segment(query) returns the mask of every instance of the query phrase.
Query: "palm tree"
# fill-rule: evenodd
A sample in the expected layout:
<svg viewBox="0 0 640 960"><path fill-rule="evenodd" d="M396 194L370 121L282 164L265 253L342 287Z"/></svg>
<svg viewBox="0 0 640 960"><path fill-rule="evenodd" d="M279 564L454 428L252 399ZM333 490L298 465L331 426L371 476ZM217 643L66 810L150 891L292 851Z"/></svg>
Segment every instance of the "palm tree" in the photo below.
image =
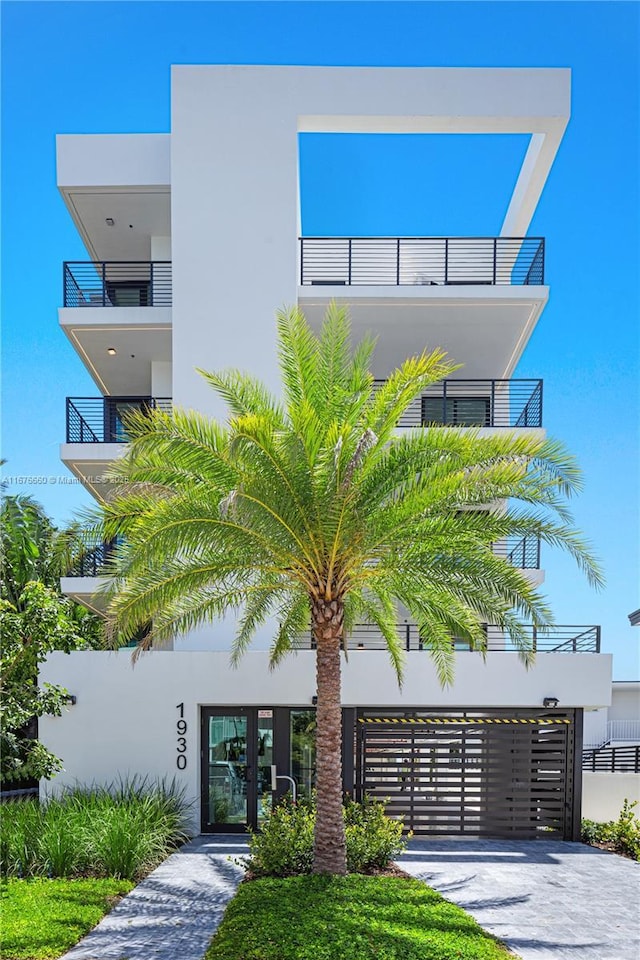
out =
<svg viewBox="0 0 640 960"><path fill-rule="evenodd" d="M593 583L601 581L598 569L569 518L564 500L579 487L579 471L559 443L525 433L483 437L476 429L435 428L395 433L396 421L416 396L458 368L438 350L406 360L378 390L369 369L374 343L369 338L351 351L349 317L335 306L328 311L321 333L315 336L298 309L278 314L279 353L283 387L282 401L272 397L261 383L237 370L202 374L228 405L231 418L226 426L192 411L154 412L130 420L131 443L112 475L126 481L103 509L100 527L105 538L124 537L117 555L111 612L123 641L152 619L154 637L165 639L233 611L238 623L231 659L237 665L258 626L269 620L276 623L269 661L274 668L311 626L317 661L317 813L314 872L346 872L341 788L341 654L346 656L350 627L360 620L374 625L383 636L398 677L402 680L403 654L396 627L398 601L410 611L433 658L442 684L452 683L454 660L452 636L464 637L475 651L486 649L485 621L496 624L510 635L526 663L533 661L524 620L542 628L552 623L550 609L525 576L492 550L493 543L513 534L536 536L570 551Z"/></svg>

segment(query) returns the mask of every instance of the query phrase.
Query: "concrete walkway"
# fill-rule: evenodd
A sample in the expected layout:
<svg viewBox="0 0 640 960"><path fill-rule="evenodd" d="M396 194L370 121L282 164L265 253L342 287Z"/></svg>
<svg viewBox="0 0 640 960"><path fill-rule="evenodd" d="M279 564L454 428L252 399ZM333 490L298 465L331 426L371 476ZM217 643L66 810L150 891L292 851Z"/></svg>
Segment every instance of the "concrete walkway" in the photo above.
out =
<svg viewBox="0 0 640 960"><path fill-rule="evenodd" d="M247 854L247 845L243 835L198 836L165 861L132 891L75 947L65 954L61 960L201 960L227 905L243 875L243 870L230 862L227 857Z"/></svg>
<svg viewBox="0 0 640 960"><path fill-rule="evenodd" d="M421 840L411 839L405 853L396 861L403 870L424 880L444 896L470 912L482 927L497 936L525 960L640 960L640 865L630 860L577 843L543 841Z"/></svg>

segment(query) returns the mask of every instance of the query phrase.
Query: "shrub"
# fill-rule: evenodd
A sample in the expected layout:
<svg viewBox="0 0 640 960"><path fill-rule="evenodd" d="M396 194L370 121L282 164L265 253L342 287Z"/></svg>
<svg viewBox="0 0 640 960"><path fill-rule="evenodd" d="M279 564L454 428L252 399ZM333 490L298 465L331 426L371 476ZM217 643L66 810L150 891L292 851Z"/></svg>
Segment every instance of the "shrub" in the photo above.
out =
<svg viewBox="0 0 640 960"><path fill-rule="evenodd" d="M163 860L173 848L187 839L185 794L173 783L152 783L144 779L134 778L108 787L76 788L40 804L32 800L4 804L0 835L0 871L7 876L108 876L135 880Z"/></svg>
<svg viewBox="0 0 640 960"><path fill-rule="evenodd" d="M347 853L347 865L349 872L362 872L377 868L382 869L404 849L406 842L402 836L403 825L401 821L386 817L383 803L369 800L359 803L347 800L344 811Z"/></svg>
<svg viewBox="0 0 640 960"><path fill-rule="evenodd" d="M315 806L313 801L302 800L295 804L288 797L267 815L260 833L251 834L249 841L250 857L245 864L254 876L268 876L283 877L311 873L313 861L313 837L315 822ZM348 799L343 809L345 825L348 871L353 872L364 872L385 867L406 845L402 836L402 822L386 817L383 803L368 800L360 804Z"/></svg>
<svg viewBox="0 0 640 960"><path fill-rule="evenodd" d="M640 821L635 815L634 810L638 802L625 799L621 811L617 820L600 823L586 819L582 820L581 838L583 842L590 844L610 844L616 852L626 855L636 860L640 860Z"/></svg>
<svg viewBox="0 0 640 960"><path fill-rule="evenodd" d="M277 805L267 814L260 833L251 833L249 840L250 857L246 863L249 870L256 876L267 876L284 877L310 873L313 861L313 836L315 820L315 812L311 803L303 799L295 804L288 798Z"/></svg>

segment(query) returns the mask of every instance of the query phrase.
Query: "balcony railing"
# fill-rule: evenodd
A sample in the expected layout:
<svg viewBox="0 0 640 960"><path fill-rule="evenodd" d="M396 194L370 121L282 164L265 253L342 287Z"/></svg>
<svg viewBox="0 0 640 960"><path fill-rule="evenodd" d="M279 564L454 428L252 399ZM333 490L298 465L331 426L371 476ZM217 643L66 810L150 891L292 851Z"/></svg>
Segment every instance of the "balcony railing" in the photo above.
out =
<svg viewBox="0 0 640 960"><path fill-rule="evenodd" d="M582 767L584 771L611 773L640 773L640 746L606 746L598 748L583 751L583 760Z"/></svg>
<svg viewBox="0 0 640 960"><path fill-rule="evenodd" d="M140 411L144 413L154 409L170 411L172 407L172 398L133 397L66 398L66 443L123 443L128 441L127 426L127 417L133 412Z"/></svg>
<svg viewBox="0 0 640 960"><path fill-rule="evenodd" d="M63 263L63 307L139 307L172 306L172 261L113 261L107 262L77 261Z"/></svg>
<svg viewBox="0 0 640 960"><path fill-rule="evenodd" d="M499 556L504 557L515 567L519 569L540 569L540 561L541 545L539 537L531 536L522 538L515 536L510 536L506 540L494 545L494 552Z"/></svg>
<svg viewBox="0 0 640 960"><path fill-rule="evenodd" d="M547 630L537 629L531 626L526 627L530 648L536 652L587 653L600 653L600 626L579 626L557 625ZM349 650L386 650L385 640L377 627L367 624L355 624L347 644ZM396 625L399 639L406 650L428 650L428 638L421 636L418 625L404 622ZM485 628L487 635L487 644L486 648L488 652L517 652L517 647L510 636L494 626L488 624ZM301 636L297 645L297 649L312 649L315 645L310 631ZM470 645L466 640L452 638L452 648L460 652L470 651Z"/></svg>
<svg viewBox="0 0 640 960"><path fill-rule="evenodd" d="M544 285L544 239L535 237L516 238L498 237L402 237L302 237L300 241L300 281L302 285L424 285L428 286L503 285Z"/></svg>
<svg viewBox="0 0 640 960"><path fill-rule="evenodd" d="M101 576L104 572L114 554L116 548L117 540L99 544L83 553L74 560L67 574L70 577L94 577Z"/></svg>
<svg viewBox="0 0 640 960"><path fill-rule="evenodd" d="M607 741L636 741L640 742L640 720L614 720L607 722Z"/></svg>
<svg viewBox="0 0 640 960"><path fill-rule="evenodd" d="M397 425L400 429L427 425L466 426L517 428L523 427L538 428L542 426L543 380L511 379L507 380L443 380L430 387L410 404L401 416ZM386 381L378 380L374 382L378 388Z"/></svg>

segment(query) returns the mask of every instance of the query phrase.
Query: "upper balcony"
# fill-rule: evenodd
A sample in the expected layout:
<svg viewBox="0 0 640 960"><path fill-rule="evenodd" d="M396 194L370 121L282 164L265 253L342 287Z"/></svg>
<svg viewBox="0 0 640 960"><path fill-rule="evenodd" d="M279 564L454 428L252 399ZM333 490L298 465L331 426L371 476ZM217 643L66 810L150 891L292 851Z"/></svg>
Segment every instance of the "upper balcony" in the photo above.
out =
<svg viewBox="0 0 640 960"><path fill-rule="evenodd" d="M153 370L168 370L172 357L172 264L170 260L66 261L63 267L63 306L59 311L62 328L81 358L99 389L106 394L147 394L158 390L157 374Z"/></svg>
<svg viewBox="0 0 640 960"><path fill-rule="evenodd" d="M412 402L399 419L397 427L408 428L433 425L461 427L542 429L543 380L533 379L485 380L446 379L434 384ZM376 386L381 386L385 381L376 379Z"/></svg>
<svg viewBox="0 0 640 960"><path fill-rule="evenodd" d="M172 261L67 261L63 267L63 308L121 307L128 308L151 307L170 307L172 303Z"/></svg>
<svg viewBox="0 0 640 960"><path fill-rule="evenodd" d="M452 358L465 363L465 375L474 378L511 376L549 295L545 282L545 239L530 237L304 237L300 238L298 302L313 325L319 327L328 302L348 303L356 340L366 332L376 334L382 374L426 347L443 347Z"/></svg>
<svg viewBox="0 0 640 960"><path fill-rule="evenodd" d="M128 442L127 417L133 411L147 411L151 409L171 410L171 399L134 396L110 397L66 398L66 441L61 448L61 459L70 470L99 501L108 499L111 483L105 475L110 463L121 454L123 444Z"/></svg>
<svg viewBox="0 0 640 960"><path fill-rule="evenodd" d="M531 625L525 625L526 638L531 650L537 653L600 653L601 639L600 627L596 625L583 626L559 625L546 629L537 628ZM376 626L366 624L354 624L348 643L348 650L387 650L386 641ZM404 621L396 625L399 643L407 651L429 650L428 638L422 635L417 624ZM512 653L518 651L518 647L511 637L497 626L485 625L486 649L488 653ZM459 638L452 638L452 647L459 653L472 652L470 642ZM313 649L315 644L310 631L301 636L297 645L298 649Z"/></svg>
<svg viewBox="0 0 640 960"><path fill-rule="evenodd" d="M300 285L325 286L542 286L544 282L545 238L469 237L361 237L357 238L327 237L301 237L300 242Z"/></svg>

